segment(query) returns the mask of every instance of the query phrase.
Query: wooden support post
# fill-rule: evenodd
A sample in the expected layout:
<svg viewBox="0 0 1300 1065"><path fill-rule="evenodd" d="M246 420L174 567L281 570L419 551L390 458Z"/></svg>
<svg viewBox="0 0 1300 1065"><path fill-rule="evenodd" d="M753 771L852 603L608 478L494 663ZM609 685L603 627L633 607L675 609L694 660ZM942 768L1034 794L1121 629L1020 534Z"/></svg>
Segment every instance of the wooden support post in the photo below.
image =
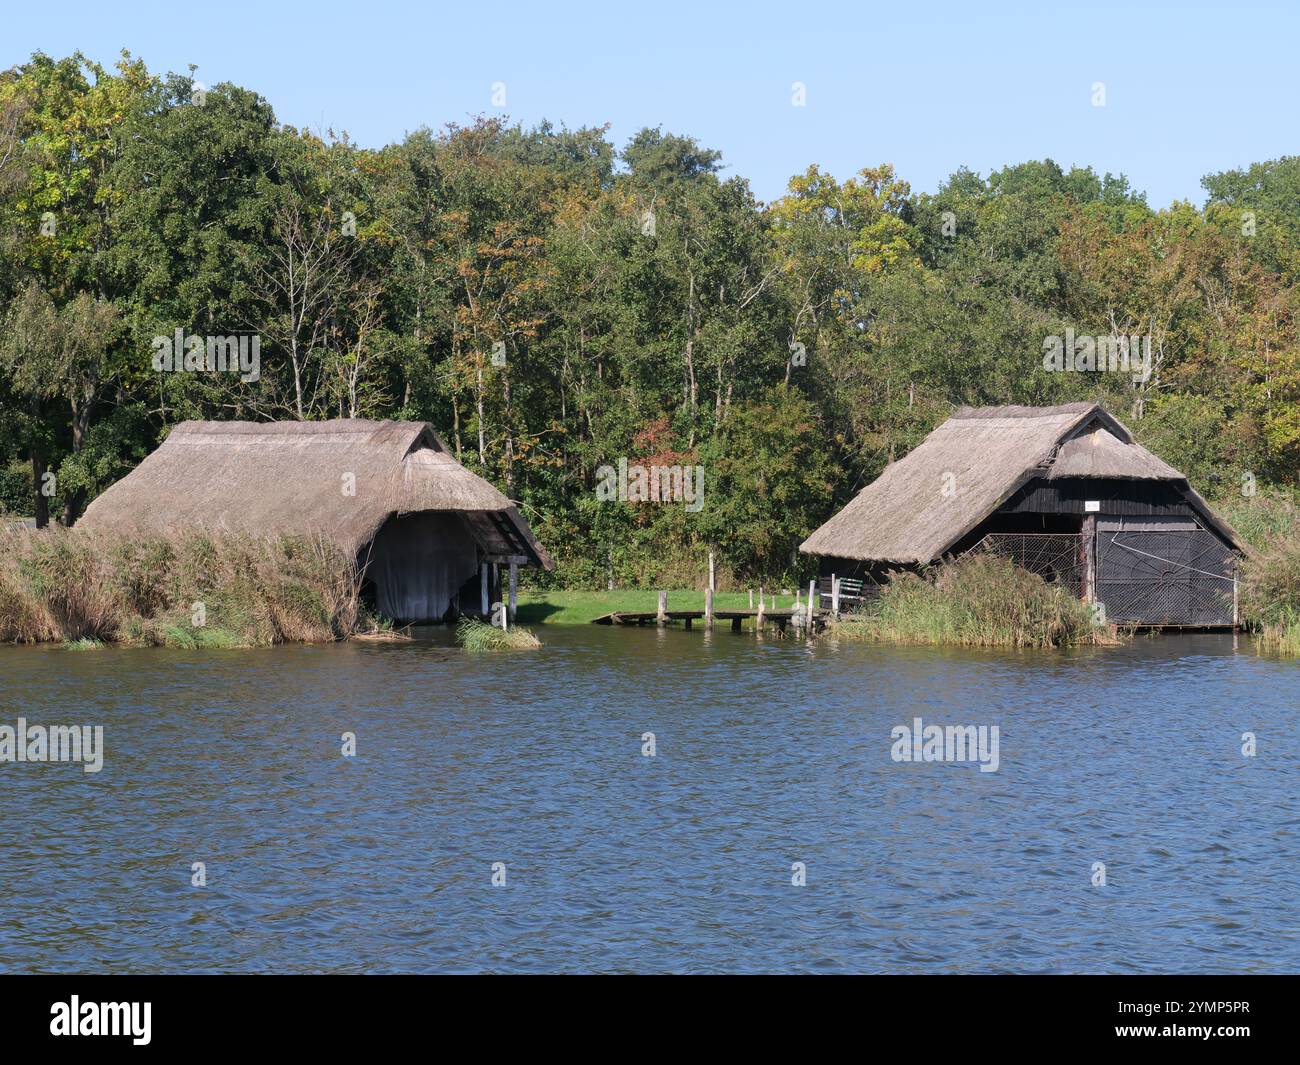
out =
<svg viewBox="0 0 1300 1065"><path fill-rule="evenodd" d="M705 604L704 615L705 627L712 630L714 622L714 589L711 587L705 591Z"/></svg>
<svg viewBox="0 0 1300 1065"><path fill-rule="evenodd" d="M508 612L509 619L512 623L516 620L517 608L518 574L518 566L516 562L512 560L509 565L509 589Z"/></svg>
<svg viewBox="0 0 1300 1065"><path fill-rule="evenodd" d="M742 618L738 616L731 619L731 623L732 631L740 632L742 628Z"/></svg>
<svg viewBox="0 0 1300 1065"><path fill-rule="evenodd" d="M1083 597L1085 602L1091 604L1096 601L1096 530L1097 522L1095 513L1089 513L1084 516L1082 527L1084 563L1083 586Z"/></svg>
<svg viewBox="0 0 1300 1065"><path fill-rule="evenodd" d="M814 615L815 591L816 582L815 579L810 581L808 594L807 609L806 616L810 634Z"/></svg>
<svg viewBox="0 0 1300 1065"><path fill-rule="evenodd" d="M660 591L658 594L658 604L656 620L658 625L665 625L667 622L667 598L666 591Z"/></svg>
<svg viewBox="0 0 1300 1065"><path fill-rule="evenodd" d="M1232 560L1233 597L1233 624L1232 631L1234 652L1238 650L1239 634L1241 630L1241 623L1239 593L1239 558L1235 557Z"/></svg>
<svg viewBox="0 0 1300 1065"><path fill-rule="evenodd" d="M749 610L754 608L754 592L751 587L748 591Z"/></svg>
<svg viewBox="0 0 1300 1065"><path fill-rule="evenodd" d="M764 598L763 589L760 585L759 592L759 598L756 621L756 631L761 631L764 619Z"/></svg>
<svg viewBox="0 0 1300 1065"><path fill-rule="evenodd" d="M715 575L715 555L713 551L709 551L709 576L708 587L709 591L716 590Z"/></svg>
<svg viewBox="0 0 1300 1065"><path fill-rule="evenodd" d="M832 582L832 614L838 617L840 608L839 595L840 595L839 582L837 576L832 574L831 580Z"/></svg>
<svg viewBox="0 0 1300 1065"><path fill-rule="evenodd" d="M481 564L481 616L487 619L490 615L489 593L488 586L488 563L485 562Z"/></svg>

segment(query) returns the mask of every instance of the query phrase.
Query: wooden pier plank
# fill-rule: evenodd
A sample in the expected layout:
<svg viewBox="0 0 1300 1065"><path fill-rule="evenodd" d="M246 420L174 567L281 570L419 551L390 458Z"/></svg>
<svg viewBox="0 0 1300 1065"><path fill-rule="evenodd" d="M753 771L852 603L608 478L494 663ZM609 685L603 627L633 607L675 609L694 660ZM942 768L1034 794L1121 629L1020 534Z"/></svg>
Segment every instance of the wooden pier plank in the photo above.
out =
<svg viewBox="0 0 1300 1065"><path fill-rule="evenodd" d="M745 619L760 619L765 622L771 622L783 628L797 616L801 619L809 617L821 624L830 616L829 612L815 608L810 611L806 607L785 609L714 609L713 618L720 621L729 620L733 622L733 628ZM669 610L662 613L653 610L640 612L613 612L594 619L592 623L606 625L642 625L652 622L663 624L679 621L685 622L688 629L693 621L707 619L705 610Z"/></svg>

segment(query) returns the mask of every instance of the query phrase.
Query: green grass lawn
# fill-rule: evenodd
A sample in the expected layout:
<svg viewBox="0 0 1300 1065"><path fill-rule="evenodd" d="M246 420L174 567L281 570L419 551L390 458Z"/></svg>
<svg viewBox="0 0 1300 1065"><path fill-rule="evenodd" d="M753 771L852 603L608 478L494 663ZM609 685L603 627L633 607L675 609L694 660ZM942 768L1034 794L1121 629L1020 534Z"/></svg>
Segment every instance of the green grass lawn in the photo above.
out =
<svg viewBox="0 0 1300 1065"><path fill-rule="evenodd" d="M613 591L552 591L520 592L518 600L518 622L526 625L549 624L586 624L610 612L654 612L657 608L657 590L617 590ZM700 591L670 590L667 594L668 610L703 610L705 593ZM750 606L748 592L717 592L714 597L715 610L746 609ZM787 609L794 603L794 595L777 595L777 608ZM767 592L769 605L772 592Z"/></svg>

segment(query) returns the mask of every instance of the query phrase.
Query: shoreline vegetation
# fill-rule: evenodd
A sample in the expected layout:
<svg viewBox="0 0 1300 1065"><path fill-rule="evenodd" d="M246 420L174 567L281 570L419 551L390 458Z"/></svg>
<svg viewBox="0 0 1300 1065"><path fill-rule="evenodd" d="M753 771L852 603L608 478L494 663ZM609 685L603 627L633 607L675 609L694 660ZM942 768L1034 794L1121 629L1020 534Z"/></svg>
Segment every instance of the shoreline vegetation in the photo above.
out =
<svg viewBox="0 0 1300 1065"><path fill-rule="evenodd" d="M193 535L120 537L81 529L0 527L0 643L53 643L81 651L111 644L189 648L249 648L285 643L407 639L405 634L367 608L360 595L361 576L354 562L325 539ZM1002 647L1112 646L1124 642L1125 631L1093 624L1090 608L1071 593L999 558L968 558L897 577L866 610L839 618L827 630L832 637L902 644ZM1221 509L1255 548L1243 562L1240 592L1243 619L1264 652L1300 658L1300 508L1283 496L1240 500ZM563 590L540 588L520 592L517 625L507 632L464 618L457 630L457 642L470 651L541 645L528 626L584 625L609 612L653 612L658 594L653 589ZM749 608L751 601L747 590L715 593L716 609ZM669 590L679 609L703 609L703 590ZM783 609L796 603L793 589L763 589Z"/></svg>
<svg viewBox="0 0 1300 1065"><path fill-rule="evenodd" d="M809 162L792 168L784 193L763 200L716 148L654 121L615 140L605 125L522 124L501 114L420 114L407 135L371 145L286 124L257 84L200 85L191 73L154 70L134 55L105 66L76 51L61 56L34 53L0 73L0 505L37 523L75 527L96 498L154 453L181 421L429 421L469 472L508 492L556 563L543 583L558 588L700 588L712 553L718 588L796 587L811 574L797 548L857 491L911 452L959 406L1096 403L1129 418L1139 441L1210 497L1234 496L1245 486L1300 491L1300 360L1295 309L1300 298L1300 155L1204 175L1205 200L1156 206L1123 175L1038 158L954 169L922 190L882 155L861 156L839 177ZM642 494L652 471L678 478L668 500ZM1131 348L1139 335L1154 361L1134 373Z"/></svg>
<svg viewBox="0 0 1300 1065"><path fill-rule="evenodd" d="M1300 508L1286 499L1269 499L1263 506L1244 508L1227 516L1255 546L1256 554L1244 562L1240 590L1241 613L1257 632L1261 650L1292 657L1300 657L1300 520Z"/></svg>
<svg viewBox="0 0 1300 1065"><path fill-rule="evenodd" d="M0 643L54 643L84 648L106 643L187 648L245 648L292 642L326 642L384 627L361 606L357 565L328 541L289 537L267 538L187 534L172 541L160 536L123 537L55 527L42 531L0 530Z"/></svg>
<svg viewBox="0 0 1300 1065"><path fill-rule="evenodd" d="M746 588L804 589L814 566L798 549L818 527L964 405L1097 403L1130 419L1138 443L1185 476L1251 539L1237 513L1276 493L1300 500L1300 357L1294 310L1300 298L1300 154L1204 175L1205 201L1155 206L1124 176L1037 158L953 171L924 191L884 157L862 157L852 177L800 166L777 198L763 201L718 151L684 131L648 124L618 144L604 125L525 125L498 114L447 119L433 112L400 139L370 145L285 124L256 85L202 84L126 53L108 67L79 53L35 53L0 75L0 515L75 531L91 504L159 448L181 421L427 420L469 472L507 493L553 558L555 569L523 577L531 623L563 624L633 599L653 610L655 588L697 605L712 559L718 606L747 604ZM282 574L275 547L246 547L251 576L221 570L205 588L171 527L174 555L153 575L146 544L104 563L27 546L0 561L0 641L234 646L384 633L347 580L298 552ZM1249 614L1268 646L1300 654L1296 548L1252 540L1268 559L1249 573ZM910 587L890 603L928 618L893 622L895 638L1074 640L1043 614L1044 631L971 632ZM1159 333L1159 361L1122 371L1117 344L1149 351ZM651 471L678 475L678 492L642 494ZM190 621L191 602L212 593L204 626ZM647 592L576 593L610 584Z"/></svg>
<svg viewBox="0 0 1300 1065"><path fill-rule="evenodd" d="M838 637L887 643L958 646L1055 648L1091 645L1114 646L1124 642L1112 627L1093 624L1091 608L1059 584L1052 584L1004 559L991 556L976 556L929 568L921 574L902 574L884 586L878 599L861 613L846 616L831 627Z"/></svg>
<svg viewBox="0 0 1300 1065"><path fill-rule="evenodd" d="M466 650L471 652L536 649L542 646L541 642L529 628L512 626L508 629L502 629L475 618L463 616L456 622L455 633L457 642Z"/></svg>

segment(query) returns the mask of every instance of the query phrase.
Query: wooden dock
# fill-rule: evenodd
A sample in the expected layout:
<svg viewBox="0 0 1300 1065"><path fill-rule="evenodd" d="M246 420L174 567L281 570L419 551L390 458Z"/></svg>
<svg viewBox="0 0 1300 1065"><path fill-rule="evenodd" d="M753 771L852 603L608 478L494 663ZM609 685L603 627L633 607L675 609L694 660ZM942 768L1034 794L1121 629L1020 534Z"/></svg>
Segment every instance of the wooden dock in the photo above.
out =
<svg viewBox="0 0 1300 1065"><path fill-rule="evenodd" d="M712 592L706 592L705 609L679 610L668 610L666 593L659 592L659 610L638 612L615 611L595 619L592 623L601 625L644 626L650 624L665 626L680 621L688 631L697 622L703 622L706 628L712 628L716 623L729 622L732 631L741 631L745 620L752 619L755 630L765 625L774 625L782 632L792 627L800 630L817 631L825 627L833 613L815 606L797 605L783 609L759 607L746 609L712 609Z"/></svg>
<svg viewBox="0 0 1300 1065"><path fill-rule="evenodd" d="M783 631L792 624L797 626L806 620L806 610L759 610L717 610L713 615L715 622L730 620L732 631L741 631L744 619L754 619L756 623L773 624ZM706 616L703 610L683 611L669 611L661 620L657 612L614 612L594 619L594 624L611 625L629 625L666 624L680 621L689 630L694 622L705 620ZM830 612L815 610L813 614L813 625L820 630L825 624Z"/></svg>

